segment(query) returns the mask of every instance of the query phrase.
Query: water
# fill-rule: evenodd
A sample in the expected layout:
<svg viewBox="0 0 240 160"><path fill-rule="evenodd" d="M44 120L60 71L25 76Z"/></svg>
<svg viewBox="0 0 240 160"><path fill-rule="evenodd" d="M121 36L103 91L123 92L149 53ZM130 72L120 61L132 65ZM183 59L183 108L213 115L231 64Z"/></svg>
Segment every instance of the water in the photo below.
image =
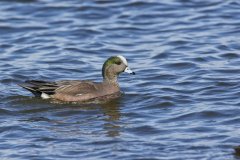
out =
<svg viewBox="0 0 240 160"><path fill-rule="evenodd" d="M174 160L207 159L215 160L238 159L234 154L233 148L239 144L240 140L240 98L240 56L239 52L240 48L240 3L236 0L201 0L167 0L163 1L123 0L119 1L109 0L70 0L66 1L48 0L1 0L0 5L0 98L0 135L1 139L0 148L0 159L33 159L37 160L74 159L122 159L126 160L141 159L161 159ZM121 88L125 93L122 97L105 104L59 104L31 97L31 94L21 88L16 84L30 79L49 80L53 81L67 79L88 79L101 82L101 68L103 63L108 57L119 54L123 55L128 58L130 66L138 75L132 76L123 73L119 79Z"/></svg>

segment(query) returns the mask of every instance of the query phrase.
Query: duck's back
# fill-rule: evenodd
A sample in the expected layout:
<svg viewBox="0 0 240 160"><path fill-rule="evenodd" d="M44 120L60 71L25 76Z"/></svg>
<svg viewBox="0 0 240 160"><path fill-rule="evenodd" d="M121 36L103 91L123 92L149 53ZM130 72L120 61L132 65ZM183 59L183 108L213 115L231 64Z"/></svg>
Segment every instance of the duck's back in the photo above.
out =
<svg viewBox="0 0 240 160"><path fill-rule="evenodd" d="M30 91L36 96L44 98L44 99L49 98L53 98L58 100L67 101L87 101L95 98L102 97L113 94L119 91L119 88L115 86L109 85L111 84L101 83L88 81L72 80L67 80L54 82L40 81L30 80L32 81L27 81L23 84L19 85Z"/></svg>

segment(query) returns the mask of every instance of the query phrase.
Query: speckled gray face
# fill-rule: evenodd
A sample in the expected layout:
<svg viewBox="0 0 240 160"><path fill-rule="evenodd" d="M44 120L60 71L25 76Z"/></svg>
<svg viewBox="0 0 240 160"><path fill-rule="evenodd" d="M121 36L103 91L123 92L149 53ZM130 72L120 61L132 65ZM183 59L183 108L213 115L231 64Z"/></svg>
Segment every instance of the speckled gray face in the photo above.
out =
<svg viewBox="0 0 240 160"><path fill-rule="evenodd" d="M109 58L104 64L102 70L102 74L104 78L106 76L106 72L108 69L108 74L111 69L111 73L119 75L118 74L122 73L120 72L125 72L131 74L135 74L128 66L128 64L126 58L120 55L116 56L114 56Z"/></svg>
<svg viewBox="0 0 240 160"><path fill-rule="evenodd" d="M126 67L124 71L125 72L131 74L133 74L134 76L135 72L134 72L128 67L128 63L125 57L124 57L120 55L116 56L119 57L121 60L126 66Z"/></svg>

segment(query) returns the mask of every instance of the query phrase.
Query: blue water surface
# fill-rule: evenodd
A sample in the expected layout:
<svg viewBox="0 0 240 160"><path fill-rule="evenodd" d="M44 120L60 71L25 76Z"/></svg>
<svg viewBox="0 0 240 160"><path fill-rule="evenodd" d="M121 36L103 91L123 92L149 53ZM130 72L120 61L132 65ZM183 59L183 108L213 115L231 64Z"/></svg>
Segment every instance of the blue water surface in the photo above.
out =
<svg viewBox="0 0 240 160"><path fill-rule="evenodd" d="M69 159L100 160L113 159L136 160L182 160L216 160L239 159L234 153L234 147L240 145L240 54L240 2L236 0L147 0L66 0L0 0L0 7L0 153L1 159L25 159L44 160ZM119 82L122 90L125 94L121 97L104 104L83 104L53 103L52 101L35 98L28 92L17 85L23 81L33 79L54 81L59 80L72 79L102 81L101 68L103 63L108 57L121 54L128 59L129 65L137 74L133 77L126 74L120 75Z"/></svg>

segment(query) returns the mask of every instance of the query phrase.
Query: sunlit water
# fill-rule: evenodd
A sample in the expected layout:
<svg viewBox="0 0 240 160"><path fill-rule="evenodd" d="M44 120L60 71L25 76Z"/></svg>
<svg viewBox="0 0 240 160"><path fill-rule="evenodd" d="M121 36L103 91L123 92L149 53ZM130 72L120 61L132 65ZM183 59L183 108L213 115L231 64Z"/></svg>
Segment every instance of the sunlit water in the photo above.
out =
<svg viewBox="0 0 240 160"><path fill-rule="evenodd" d="M233 153L233 148L240 144L240 53L240 2L236 0L166 0L162 1L154 0L145 1L141 0L97 0L93 1L85 0L69 0L65 1L51 0L1 0L0 5L0 122L0 155L1 159L44 159L48 160L63 159L122 159L126 160L139 159L169 159L173 160L202 159L216 160L239 159ZM109 56L122 54L128 58L130 66L137 74L133 76L122 74L119 79L122 90L125 94L120 98L104 104L60 104L35 98L28 92L16 85L30 79L48 80L52 81L67 79L87 79L101 82L101 68L103 63Z"/></svg>

